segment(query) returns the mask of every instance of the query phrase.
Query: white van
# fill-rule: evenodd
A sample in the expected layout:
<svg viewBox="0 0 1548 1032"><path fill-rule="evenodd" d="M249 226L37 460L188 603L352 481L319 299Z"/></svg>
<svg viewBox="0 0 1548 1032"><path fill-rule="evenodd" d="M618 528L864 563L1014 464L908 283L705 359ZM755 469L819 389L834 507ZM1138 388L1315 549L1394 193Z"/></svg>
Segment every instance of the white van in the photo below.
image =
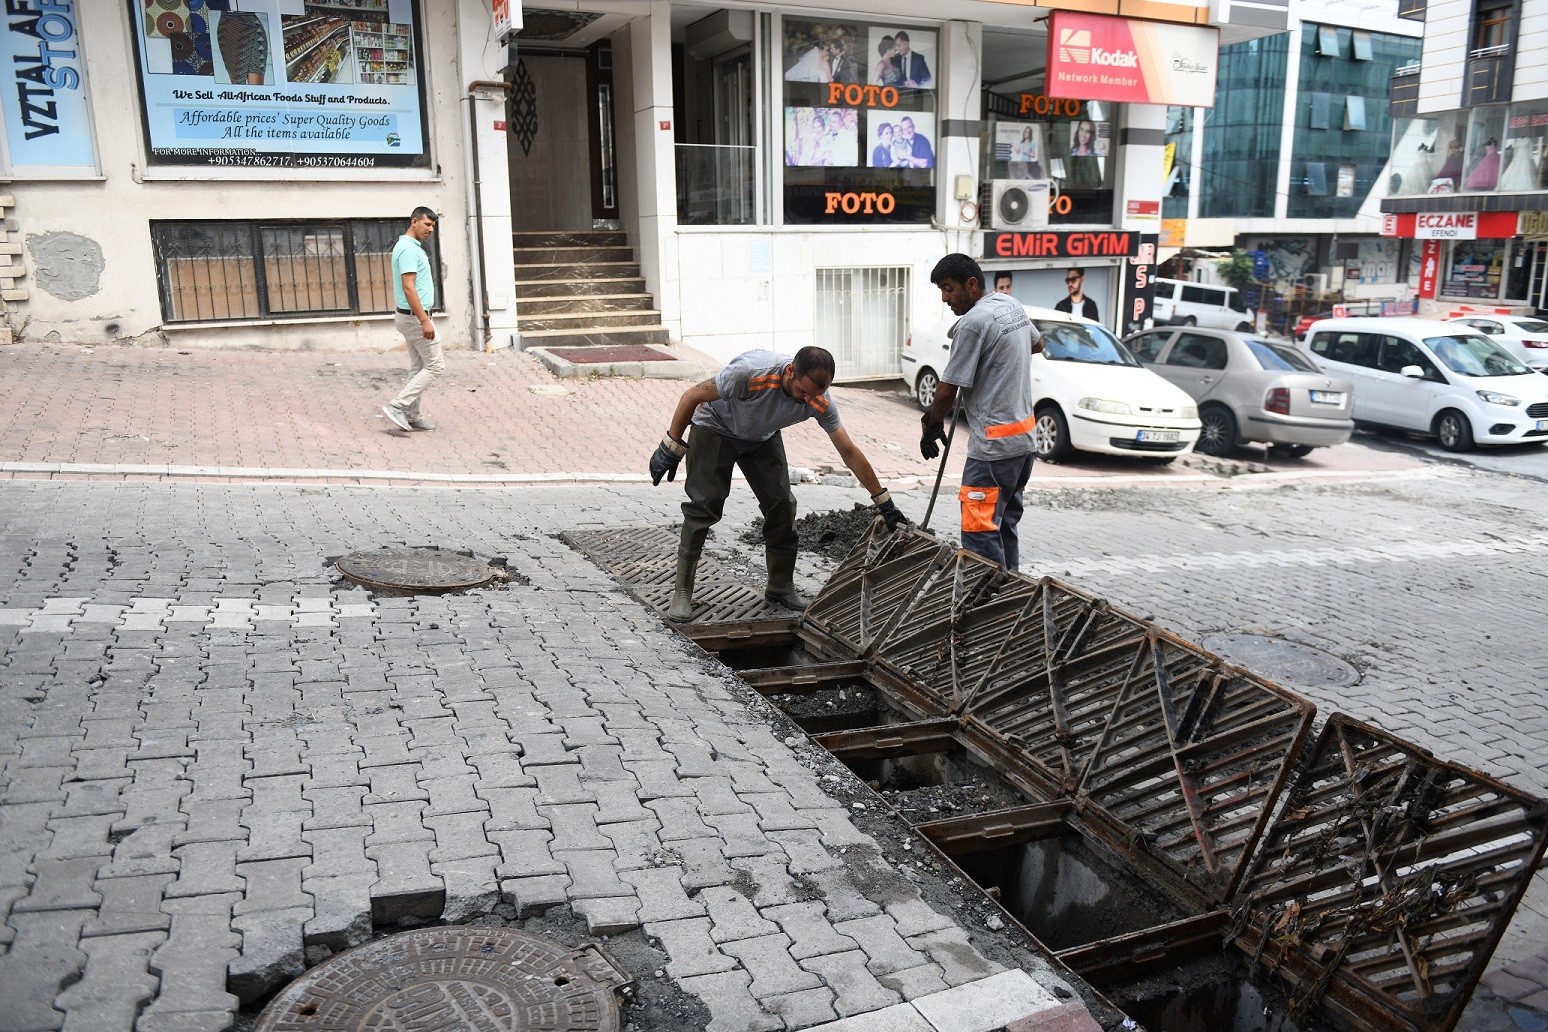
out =
<svg viewBox="0 0 1548 1032"><path fill-rule="evenodd" d="M1251 333L1255 327L1255 314L1246 305L1239 291L1229 286L1156 278L1154 321L1156 325L1179 325L1209 327Z"/></svg>
<svg viewBox="0 0 1548 1032"><path fill-rule="evenodd" d="M1465 451L1477 444L1548 443L1548 381L1477 330L1450 323L1414 318L1344 318L1317 321L1309 332L1305 348L1323 372L1349 380L1353 385L1353 415L1357 426L1371 424L1434 435L1447 451Z"/></svg>

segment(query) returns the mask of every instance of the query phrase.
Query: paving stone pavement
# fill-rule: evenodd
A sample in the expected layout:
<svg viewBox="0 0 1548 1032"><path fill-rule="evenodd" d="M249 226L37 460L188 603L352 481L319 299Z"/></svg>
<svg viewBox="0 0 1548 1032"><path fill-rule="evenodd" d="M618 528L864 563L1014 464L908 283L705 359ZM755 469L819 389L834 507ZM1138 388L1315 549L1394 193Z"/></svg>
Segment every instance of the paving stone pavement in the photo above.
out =
<svg viewBox="0 0 1548 1032"><path fill-rule="evenodd" d="M10 482L0 486L0 913L0 1029L225 1029L241 1002L261 997L313 962L401 918L465 918L504 900L526 913L566 907L598 935L640 926L664 944L671 977L710 1006L711 1028L796 1028L885 1009L994 974L997 965L949 934L957 925L915 896L875 904L845 882L850 864L879 862L862 832L715 669L553 535L574 525L672 522L680 495L628 485L475 491ZM1548 582L1539 554L1548 525L1541 486L1476 475L1416 483L1238 492L1073 491L1034 495L1025 526L1027 572L1056 574L1194 639L1225 630L1275 634L1333 652L1364 673L1353 689L1302 689L1327 713L1337 707L1548 796L1548 700L1538 682L1547 654L1536 614ZM441 598L379 598L333 581L324 558L366 546L434 544L506 555L528 584ZM1491 1030L1507 1005L1548 1011L1548 893L1540 876L1487 977L1489 1011L1471 1008L1462 1028ZM735 492L713 549L726 554L755 511L748 492ZM801 487L802 509L849 508L855 492ZM809 906L788 889L799 877L825 886L826 907ZM804 558L802 580L813 588L828 564ZM954 535L955 513L937 509L938 531ZM924 497L905 491L904 510L920 512Z"/></svg>
<svg viewBox="0 0 1548 1032"><path fill-rule="evenodd" d="M10 483L0 492L0 928L0 1032L227 1029L242 1005L261 1000L315 963L401 921L468 920L508 903L519 918L565 907L596 937L640 928L663 943L672 977L709 1007L711 1030L802 1028L972 984L1004 971L921 897L720 669L553 534L586 508L663 521L666 491L626 500L574 489L542 495L301 489ZM437 543L508 556L518 576L508 587L440 597L379 597L334 578L325 558L363 547ZM886 873L893 887L881 895L861 889Z"/></svg>

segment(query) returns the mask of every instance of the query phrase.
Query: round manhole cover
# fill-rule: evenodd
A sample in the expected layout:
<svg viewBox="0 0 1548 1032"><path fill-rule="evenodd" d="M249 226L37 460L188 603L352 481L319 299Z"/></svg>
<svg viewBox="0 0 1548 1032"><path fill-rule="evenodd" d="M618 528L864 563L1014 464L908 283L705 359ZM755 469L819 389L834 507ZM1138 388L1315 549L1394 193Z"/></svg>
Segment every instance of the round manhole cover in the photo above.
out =
<svg viewBox="0 0 1548 1032"><path fill-rule="evenodd" d="M384 548L346 555L336 562L336 567L345 577L369 587L402 591L431 592L435 593L465 590L483 585L494 579L497 570L488 563L453 551L436 548Z"/></svg>
<svg viewBox="0 0 1548 1032"><path fill-rule="evenodd" d="M253 1032L303 1032L308 1029L382 1032L497 1029L512 1032L581 1032L618 1029L618 1011L612 992L627 981L595 946L576 952L508 928L449 927L402 932L340 954L306 973L275 997L259 1016Z"/></svg>
<svg viewBox="0 0 1548 1032"><path fill-rule="evenodd" d="M1346 687L1358 683L1362 675L1353 666L1321 650L1265 635L1232 633L1208 636L1202 641L1204 647L1266 679L1290 686L1307 687Z"/></svg>

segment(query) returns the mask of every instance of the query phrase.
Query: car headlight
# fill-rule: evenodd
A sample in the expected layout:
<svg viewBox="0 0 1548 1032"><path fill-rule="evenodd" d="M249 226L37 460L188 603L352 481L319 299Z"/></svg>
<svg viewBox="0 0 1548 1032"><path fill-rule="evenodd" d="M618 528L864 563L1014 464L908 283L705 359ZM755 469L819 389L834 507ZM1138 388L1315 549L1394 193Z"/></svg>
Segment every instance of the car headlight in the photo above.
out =
<svg viewBox="0 0 1548 1032"><path fill-rule="evenodd" d="M1198 409L1196 405L1185 405L1180 408L1180 417L1184 419L1198 419Z"/></svg>
<svg viewBox="0 0 1548 1032"><path fill-rule="evenodd" d="M1476 395L1485 402L1508 407L1520 406L1520 399L1495 392L1483 390L1478 390Z"/></svg>
<svg viewBox="0 0 1548 1032"><path fill-rule="evenodd" d="M1132 409L1128 404L1116 401L1090 397L1080 398L1078 404L1079 408L1111 414L1126 415L1132 414Z"/></svg>

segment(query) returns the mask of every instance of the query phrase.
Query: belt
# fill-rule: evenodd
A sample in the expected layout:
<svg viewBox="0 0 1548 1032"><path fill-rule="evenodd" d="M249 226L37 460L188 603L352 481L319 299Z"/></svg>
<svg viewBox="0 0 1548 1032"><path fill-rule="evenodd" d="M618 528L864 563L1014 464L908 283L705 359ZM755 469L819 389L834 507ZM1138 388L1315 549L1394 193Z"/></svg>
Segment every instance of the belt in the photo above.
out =
<svg viewBox="0 0 1548 1032"><path fill-rule="evenodd" d="M396 309L397 314L409 315L413 315L412 309L402 308L401 307Z"/></svg>

